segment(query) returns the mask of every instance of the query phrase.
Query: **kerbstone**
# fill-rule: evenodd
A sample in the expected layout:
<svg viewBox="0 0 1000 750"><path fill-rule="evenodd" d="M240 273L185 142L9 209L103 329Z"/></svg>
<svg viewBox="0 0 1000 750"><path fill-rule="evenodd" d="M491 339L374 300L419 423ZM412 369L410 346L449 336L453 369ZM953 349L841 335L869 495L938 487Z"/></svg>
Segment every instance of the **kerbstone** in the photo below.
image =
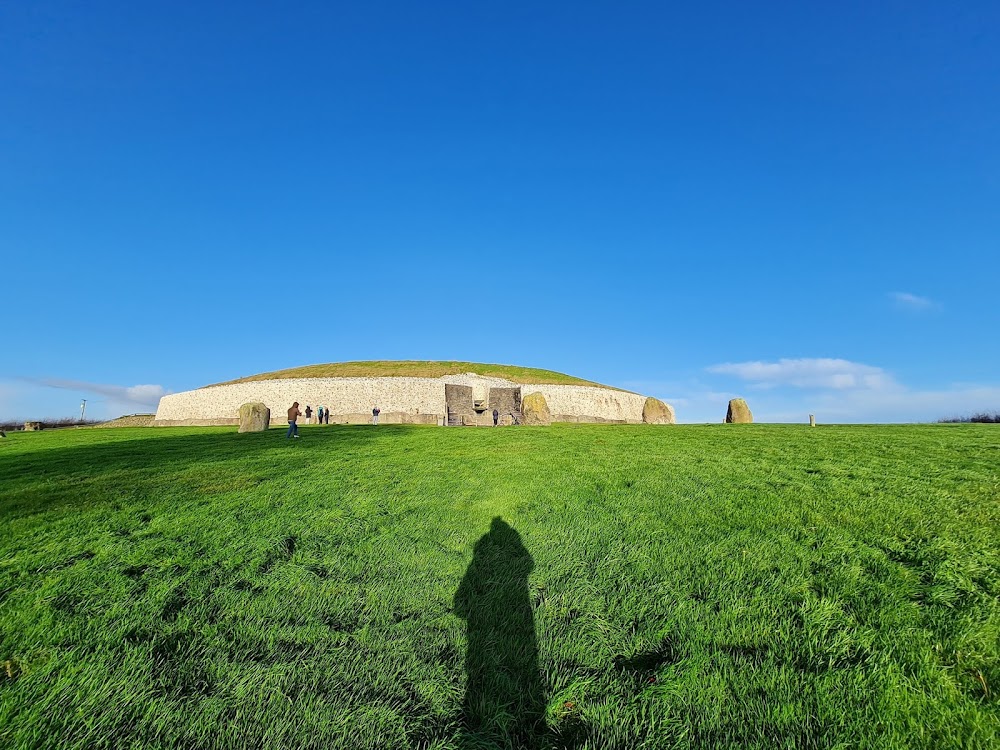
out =
<svg viewBox="0 0 1000 750"><path fill-rule="evenodd" d="M675 414L672 407L658 399L649 396L644 403L642 415L643 422L648 424L663 425L665 424L670 425L675 424Z"/></svg>
<svg viewBox="0 0 1000 750"><path fill-rule="evenodd" d="M552 424L552 416L545 398L540 392L536 392L529 394L522 399L521 408L524 425L533 426L546 426Z"/></svg>
<svg viewBox="0 0 1000 750"><path fill-rule="evenodd" d="M255 432L261 432L267 430L270 422L270 411L264 403L258 402L249 402L240 406L239 413L240 423L238 433Z"/></svg>

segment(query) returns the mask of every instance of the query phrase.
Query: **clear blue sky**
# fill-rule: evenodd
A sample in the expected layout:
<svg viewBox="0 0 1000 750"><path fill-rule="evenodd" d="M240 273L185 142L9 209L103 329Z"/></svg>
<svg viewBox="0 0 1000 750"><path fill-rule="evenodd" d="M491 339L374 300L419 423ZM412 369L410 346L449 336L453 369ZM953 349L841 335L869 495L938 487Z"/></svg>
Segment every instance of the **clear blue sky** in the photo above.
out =
<svg viewBox="0 0 1000 750"><path fill-rule="evenodd" d="M698 3L671 9L664 3L89 3L36 1L0 5L0 265L3 282L0 417L71 416L85 397L97 417L150 409L157 394L298 364L363 359L457 359L543 367L642 391L674 402L680 421L719 421L729 396L742 395L764 420L911 421L1000 407L1000 304L1000 4L993 2Z"/></svg>

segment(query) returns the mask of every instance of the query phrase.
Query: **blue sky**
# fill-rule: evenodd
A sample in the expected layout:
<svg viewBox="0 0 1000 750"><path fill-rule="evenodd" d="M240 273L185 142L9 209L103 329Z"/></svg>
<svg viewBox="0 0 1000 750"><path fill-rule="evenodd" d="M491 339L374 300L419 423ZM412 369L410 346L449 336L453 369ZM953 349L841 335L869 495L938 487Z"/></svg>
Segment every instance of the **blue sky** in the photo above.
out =
<svg viewBox="0 0 1000 750"><path fill-rule="evenodd" d="M1000 263L1000 3L702 3L672 8L663 3L58 3L41 1L0 5L0 262L4 292L0 378L0 417L72 416L86 397L95 417L152 409L159 394L298 364L365 359L457 359L544 367L656 395L674 403L680 421L719 421L731 396L745 396L760 421L911 421L1000 407L997 283Z"/></svg>

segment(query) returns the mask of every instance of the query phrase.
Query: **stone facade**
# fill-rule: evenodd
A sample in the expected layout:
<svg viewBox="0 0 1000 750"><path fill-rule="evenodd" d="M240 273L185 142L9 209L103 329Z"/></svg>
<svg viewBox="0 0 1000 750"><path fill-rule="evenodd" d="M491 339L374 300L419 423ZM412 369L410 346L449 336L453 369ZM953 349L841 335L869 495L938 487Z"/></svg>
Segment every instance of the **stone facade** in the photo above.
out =
<svg viewBox="0 0 1000 750"><path fill-rule="evenodd" d="M590 422L630 424L642 423L642 411L647 397L638 394L593 386L547 385L530 384L521 386L523 394L538 392L544 396L554 422Z"/></svg>
<svg viewBox="0 0 1000 750"><path fill-rule="evenodd" d="M502 387L494 387L489 389L487 409L487 416L492 423L492 413L494 409L501 415L507 415L520 412L521 408L521 401L523 390L519 387L508 388Z"/></svg>
<svg viewBox="0 0 1000 750"><path fill-rule="evenodd" d="M292 402L298 401L303 411L307 405L331 410L330 424L369 424L372 406L379 405L381 424L438 424L447 418L448 406L468 401L470 392L472 404L460 411L470 424L491 424L494 404L503 415L519 409L507 408L508 403L520 406L521 394L538 392L543 395L556 422L641 423L646 396L594 386L519 384L499 378L463 374L432 378L400 377L355 378L299 378L264 380L213 386L164 396L160 402L153 425L239 425L239 407L247 402L261 402L271 410L271 425L286 424L285 415ZM473 407L481 401L482 413L477 413Z"/></svg>

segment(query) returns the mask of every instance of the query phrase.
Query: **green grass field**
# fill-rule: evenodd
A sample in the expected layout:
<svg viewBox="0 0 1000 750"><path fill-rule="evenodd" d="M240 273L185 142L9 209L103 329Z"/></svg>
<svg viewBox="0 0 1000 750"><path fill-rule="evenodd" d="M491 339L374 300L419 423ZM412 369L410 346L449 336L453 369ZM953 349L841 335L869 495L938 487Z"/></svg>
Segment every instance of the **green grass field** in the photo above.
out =
<svg viewBox="0 0 1000 750"><path fill-rule="evenodd" d="M470 748L519 747L996 748L1000 737L1000 429L992 425L825 427L747 425L618 427L568 425L544 428L305 427L298 441L286 441L281 430L237 436L232 428L74 430L10 435L0 449L0 748Z"/></svg>

